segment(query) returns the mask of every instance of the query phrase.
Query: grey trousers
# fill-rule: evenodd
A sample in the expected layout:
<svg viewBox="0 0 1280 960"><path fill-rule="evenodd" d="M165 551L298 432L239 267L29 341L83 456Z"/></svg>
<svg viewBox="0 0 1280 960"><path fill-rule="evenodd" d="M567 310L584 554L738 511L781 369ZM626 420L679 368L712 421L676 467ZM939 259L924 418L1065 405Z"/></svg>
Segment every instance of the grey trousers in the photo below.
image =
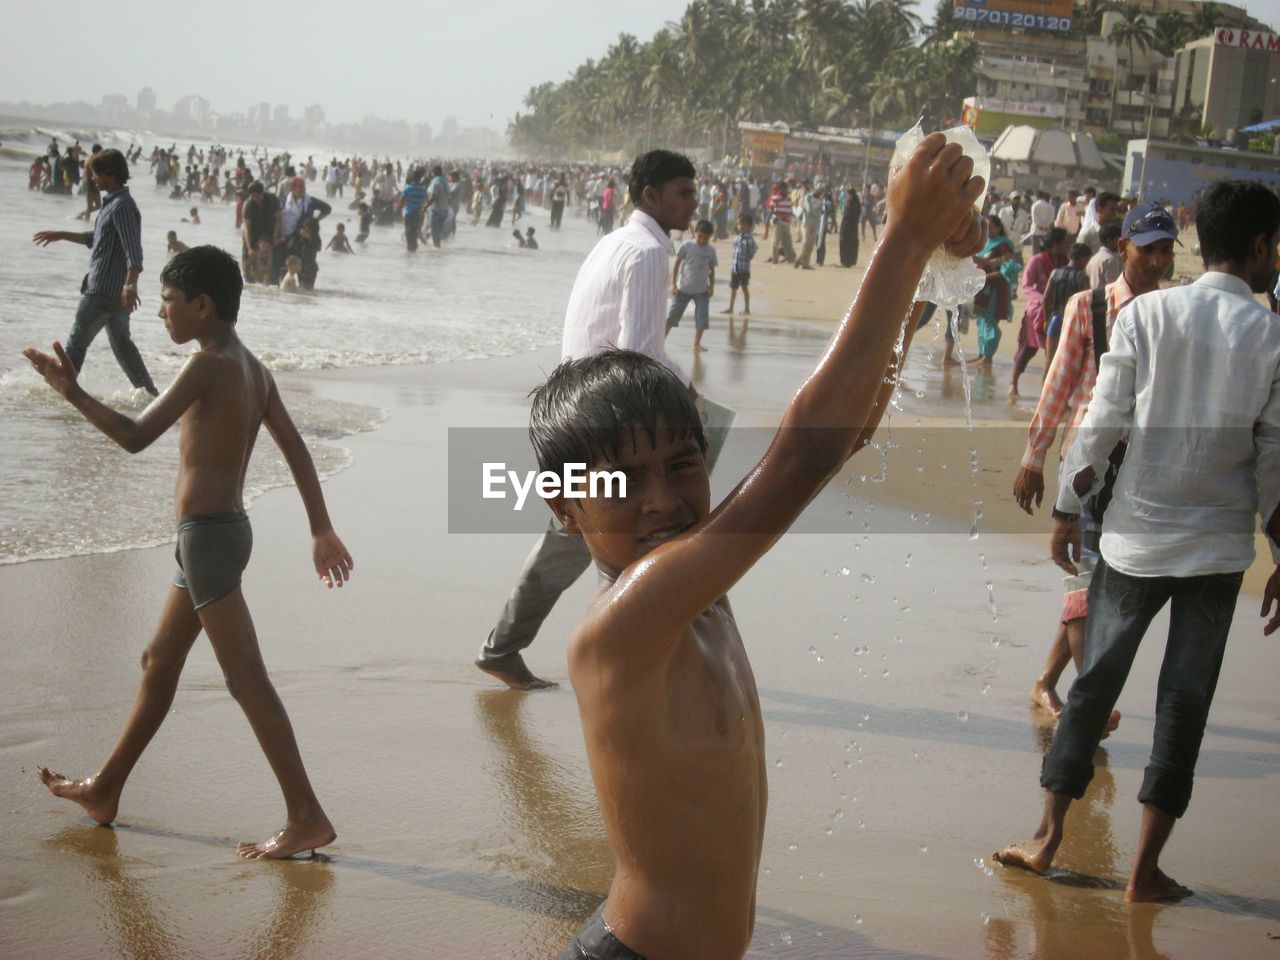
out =
<svg viewBox="0 0 1280 960"><path fill-rule="evenodd" d="M591 563L591 556L583 538L570 533L553 517L547 528L530 553L513 590L506 602L497 624L490 634L480 653L480 660L488 662L499 661L519 654L532 643L539 629L562 593L576 581Z"/></svg>
<svg viewBox="0 0 1280 960"><path fill-rule="evenodd" d="M134 387L143 389L155 397L158 391L130 335L130 315L117 300L100 294L83 294L77 309L72 329L67 339L64 349L77 370L82 370L88 349L93 340L105 326L109 342L118 363Z"/></svg>

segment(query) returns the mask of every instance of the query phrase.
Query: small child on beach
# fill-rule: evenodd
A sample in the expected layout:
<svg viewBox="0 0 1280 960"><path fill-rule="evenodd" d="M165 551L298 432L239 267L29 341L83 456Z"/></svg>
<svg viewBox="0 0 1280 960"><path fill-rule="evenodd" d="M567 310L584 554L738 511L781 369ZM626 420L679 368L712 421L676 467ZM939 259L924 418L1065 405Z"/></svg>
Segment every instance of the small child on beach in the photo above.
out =
<svg viewBox="0 0 1280 960"><path fill-rule="evenodd" d="M266 284L272 281L272 244L270 239L264 238L259 240L251 261L250 270L253 282L259 284Z"/></svg>
<svg viewBox="0 0 1280 960"><path fill-rule="evenodd" d="M374 218L372 212L368 203L361 202L358 208L359 230L355 239L356 243L364 243L368 238Z"/></svg>
<svg viewBox="0 0 1280 960"><path fill-rule="evenodd" d="M535 237L535 228L531 226L527 228L524 246L530 249L536 250L540 247Z"/></svg>
<svg viewBox="0 0 1280 960"><path fill-rule="evenodd" d="M695 227L695 241L685 241L678 252L673 270L671 291L673 298L667 318L667 334L679 324L690 300L695 306L695 334L693 347L696 352L706 350L701 345L702 336L709 326L709 300L714 294L715 270L717 263L716 251L710 244L715 226L708 220L700 220Z"/></svg>
<svg viewBox="0 0 1280 960"><path fill-rule="evenodd" d="M188 246L177 238L176 231L170 230L167 234L167 251L170 255L183 252L187 250Z"/></svg>
<svg viewBox="0 0 1280 960"><path fill-rule="evenodd" d="M189 212L189 218L187 217L182 218L181 222L197 225L201 224L198 208L192 207Z"/></svg>
<svg viewBox="0 0 1280 960"><path fill-rule="evenodd" d="M523 234L517 228L513 230L512 236L516 240L519 247L522 248L528 247Z"/></svg>
<svg viewBox="0 0 1280 960"><path fill-rule="evenodd" d="M335 232L328 244L326 249L339 253L355 253L345 233L345 225L338 222L335 226Z"/></svg>
<svg viewBox="0 0 1280 960"><path fill-rule="evenodd" d="M306 508L312 535L312 563L322 583L331 588L348 580L354 562L333 530L313 462L280 397L272 375L235 334L243 282L236 259L214 246L199 246L176 255L161 272L161 316L174 343L200 343L174 381L135 421L98 401L77 384L77 371L58 342L53 343L54 357L30 347L23 352L37 372L97 428L132 454L145 450L177 421L181 429L176 505L178 517L177 571L155 632L142 658L144 680L116 746L96 775L77 781L41 767L39 777L54 795L74 801L101 825L114 821L129 774L169 713L187 654L202 631L206 633L232 692L247 718L283 792L287 811L285 827L266 841L239 843L236 853L244 859L283 858L330 844L337 836L310 785L289 719L263 665L253 622L241 591L241 576L250 556L252 536L243 501L244 472L257 435L264 422L285 457Z"/></svg>
<svg viewBox="0 0 1280 960"><path fill-rule="evenodd" d="M750 214L741 214L737 221L738 232L734 237L730 279L730 299L725 314L733 315L736 296L738 289L742 290L744 306L743 316L750 315L750 302L749 287L751 263L758 250L758 245L753 235L754 220Z"/></svg>
<svg viewBox="0 0 1280 960"><path fill-rule="evenodd" d="M568 646L569 671L581 718L588 760L617 869L605 900L559 960L628 960L679 957L737 960L747 951L753 932L768 792L764 733L758 690L726 592L772 547L848 459L869 443L897 383L898 363L910 346L922 305L910 306L925 265L939 245L956 257L971 257L983 243L983 225L971 206L984 187L959 147L934 134L926 138L890 182L889 222L851 307L812 373L798 390L767 453L716 509L712 511L702 421L684 382L664 365L640 352L611 351L561 363L534 395L529 428L540 469L563 476L566 464L589 464L589 471L620 471L627 482L621 495L549 496L547 503L567 532L584 538L600 574L600 587Z"/></svg>
<svg viewBox="0 0 1280 960"><path fill-rule="evenodd" d="M302 265L301 259L295 255L291 255L286 258L285 265L286 272L280 283L280 290L288 292L297 292L300 287L300 273Z"/></svg>

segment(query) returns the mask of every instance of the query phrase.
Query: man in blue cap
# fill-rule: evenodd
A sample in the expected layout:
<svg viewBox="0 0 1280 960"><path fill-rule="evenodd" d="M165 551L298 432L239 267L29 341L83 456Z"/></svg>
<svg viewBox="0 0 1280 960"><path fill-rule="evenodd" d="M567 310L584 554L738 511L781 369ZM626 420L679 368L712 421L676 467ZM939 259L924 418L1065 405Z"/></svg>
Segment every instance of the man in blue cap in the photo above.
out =
<svg viewBox="0 0 1280 960"><path fill-rule="evenodd" d="M1210 187L1199 201L1195 219L1206 273L1195 283L1137 296L1116 318L1085 419L1062 469L1051 549L1054 562L1073 575L1080 557L1082 501L1099 493L1113 449L1126 433L1130 439L1103 525L1098 563L1089 588L1083 667L1071 689L1039 778L1045 793L1041 822L1032 839L996 853L999 863L1047 873L1062 842L1066 813L1073 800L1081 798L1093 774L1093 756L1147 629L1163 607L1171 605L1168 638L1158 681L1153 747L1138 796L1143 808L1140 836L1125 894L1126 901L1177 900L1193 893L1162 872L1158 860L1176 822L1188 808L1198 756L1245 570L1254 561L1255 516L1260 515L1277 565L1263 594L1264 634L1280 631L1280 326L1254 295L1266 291L1280 238L1280 201L1264 183L1226 180ZM1171 244L1177 228L1167 210L1145 203L1125 217L1125 245Z"/></svg>

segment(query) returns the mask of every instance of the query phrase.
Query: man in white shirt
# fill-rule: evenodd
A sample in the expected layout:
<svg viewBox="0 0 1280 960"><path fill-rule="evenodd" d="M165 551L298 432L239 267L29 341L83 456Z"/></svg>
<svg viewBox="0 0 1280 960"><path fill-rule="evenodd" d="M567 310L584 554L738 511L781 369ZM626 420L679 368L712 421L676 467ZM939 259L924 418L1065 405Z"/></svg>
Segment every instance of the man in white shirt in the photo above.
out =
<svg viewBox="0 0 1280 960"><path fill-rule="evenodd" d="M1049 200L1048 194L1043 191L1037 191L1035 201L1031 204L1030 215L1032 225L1033 253L1038 253L1045 249L1045 241L1054 225L1055 215L1055 209Z"/></svg>
<svg viewBox="0 0 1280 960"><path fill-rule="evenodd" d="M635 210L624 226L601 239L590 252L577 275L566 312L561 358L581 358L615 347L645 353L667 366L694 393L689 377L665 352L667 293L669 282L670 229L687 230L699 204L694 165L685 156L656 149L638 157L632 167L629 191ZM520 652L529 646L560 595L582 574L592 559L581 537L569 534L554 518L530 555L496 625L482 649L476 665L515 689L537 689L556 685L532 675Z"/></svg>
<svg viewBox="0 0 1280 960"><path fill-rule="evenodd" d="M1254 515L1260 513L1277 565L1264 590L1265 635L1280 629L1280 324L1252 296L1267 289L1280 237L1280 201L1261 182L1223 181L1208 189L1197 206L1197 229L1207 272L1194 284L1137 296L1117 317L1085 420L1064 466L1051 548L1055 562L1073 575L1080 548L1080 498L1099 492L1110 454L1125 433L1130 437L1102 528L1101 559L1090 586L1084 661L1043 764L1040 781L1046 792L1041 823L1032 840L997 853L999 862L1045 873L1062 841L1065 815L1073 799L1081 798L1093 774L1092 758L1148 626L1161 609L1172 600L1168 640L1158 684L1154 745L1138 797L1144 808L1139 842L1125 894L1127 901L1178 900L1192 893L1159 870L1159 854L1189 803L1194 771L1243 575L1254 558ZM1142 224L1136 224L1129 241L1144 244Z"/></svg>

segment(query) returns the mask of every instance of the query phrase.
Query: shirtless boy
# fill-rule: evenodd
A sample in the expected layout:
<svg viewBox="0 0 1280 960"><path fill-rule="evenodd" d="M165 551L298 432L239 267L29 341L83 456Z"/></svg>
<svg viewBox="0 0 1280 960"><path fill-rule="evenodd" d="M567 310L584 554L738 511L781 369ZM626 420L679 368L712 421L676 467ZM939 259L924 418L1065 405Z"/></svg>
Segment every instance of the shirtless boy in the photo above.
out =
<svg viewBox="0 0 1280 960"><path fill-rule="evenodd" d="M602 576L601 587L569 646L569 671L578 701L588 756L617 869L607 901L560 956L562 960L650 958L657 960L729 960L743 956L752 936L767 792L763 728L756 686L726 593L776 541L853 454L870 440L893 388L895 342L902 336L907 347L916 324L904 324L920 274L934 249L945 243L956 256L971 256L983 245L983 229L971 206L985 187L957 148L936 135L927 138L891 184L887 230L856 299L823 356L786 411L781 428L763 459L717 509L711 512L704 437L689 392L676 376L652 358L618 350L562 363L534 397L530 429L541 469L561 472L565 463L588 463L593 470L622 470L627 480L626 497L550 498L548 504L569 531L583 536Z"/></svg>
<svg viewBox="0 0 1280 960"><path fill-rule="evenodd" d="M331 526L319 481L308 451L283 404L271 375L238 339L235 327L242 287L239 266L231 256L213 246L200 246L175 255L163 269L160 314L174 343L200 343L170 387L134 421L89 396L76 381L78 373L57 341L54 357L29 347L24 353L35 369L97 428L132 454L145 449L176 422L180 422L180 468L176 489L178 571L154 635L142 658L143 682L119 741L97 774L78 781L41 767L39 777L54 795L78 802L95 821L109 825L116 817L126 779L169 711L187 654L202 630L207 634L234 698L239 702L281 786L287 810L285 827L264 842L238 844L237 853L245 859L283 858L332 843L336 835L310 785L287 714L268 677L240 585L253 540L243 503L244 476L260 426L264 423L286 459L306 508L313 538L312 554L316 572L327 587L340 586L349 578L353 560Z"/></svg>

